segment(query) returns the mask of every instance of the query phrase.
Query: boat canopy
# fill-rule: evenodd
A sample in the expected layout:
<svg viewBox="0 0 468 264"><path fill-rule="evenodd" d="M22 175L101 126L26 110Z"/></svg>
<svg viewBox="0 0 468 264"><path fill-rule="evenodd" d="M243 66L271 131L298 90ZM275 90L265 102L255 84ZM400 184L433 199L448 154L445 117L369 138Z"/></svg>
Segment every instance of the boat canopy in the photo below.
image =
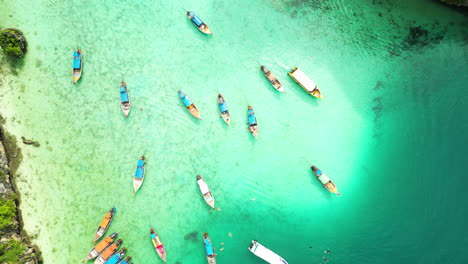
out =
<svg viewBox="0 0 468 264"><path fill-rule="evenodd" d="M212 255L214 253L211 241L207 238L204 239L204 240L206 252L208 256Z"/></svg>
<svg viewBox="0 0 468 264"><path fill-rule="evenodd" d="M249 122L250 125L255 124L256 124L256 120L255 116L253 112L253 110L248 110L248 114Z"/></svg>
<svg viewBox="0 0 468 264"><path fill-rule="evenodd" d="M199 185L200 189L203 194L210 192L210 191L207 184L206 183L203 179L201 179L197 181Z"/></svg>
<svg viewBox="0 0 468 264"><path fill-rule="evenodd" d="M144 161L142 160L138 160L136 174L135 172L135 177L138 178L143 178L143 174L144 168L143 169L144 163Z"/></svg>
<svg viewBox="0 0 468 264"><path fill-rule="evenodd" d="M117 253L113 255L106 263L107 264L114 264L118 263L118 261L122 258L123 254L121 253Z"/></svg>
<svg viewBox="0 0 468 264"><path fill-rule="evenodd" d="M277 254L267 248L255 241L251 241L253 242L249 248L250 251L256 255L269 263L274 264L288 264L288 262L282 258Z"/></svg>
<svg viewBox="0 0 468 264"><path fill-rule="evenodd" d="M194 15L192 19L193 22L199 27L203 24L202 20L197 16L196 16L193 14Z"/></svg>
<svg viewBox="0 0 468 264"><path fill-rule="evenodd" d="M80 69L81 67L81 56L76 50L74 53L73 68L76 69Z"/></svg>
<svg viewBox="0 0 468 264"><path fill-rule="evenodd" d="M193 104L192 103L190 100L191 99L188 99L185 95L182 99L183 102L186 107L188 107Z"/></svg>
<svg viewBox="0 0 468 264"><path fill-rule="evenodd" d="M318 178L322 184L325 184L329 182L330 180L325 173L322 173Z"/></svg>
<svg viewBox="0 0 468 264"><path fill-rule="evenodd" d="M220 103L219 106L221 112L225 112L228 111L227 106L228 105L224 102L222 103Z"/></svg>
<svg viewBox="0 0 468 264"><path fill-rule="evenodd" d="M312 92L315 88L316 90L316 84L300 70L296 68L293 72L290 73L291 76L309 92Z"/></svg>
<svg viewBox="0 0 468 264"><path fill-rule="evenodd" d="M128 102L129 100L127 91L126 91L124 86L121 86L120 89L121 101L124 102Z"/></svg>

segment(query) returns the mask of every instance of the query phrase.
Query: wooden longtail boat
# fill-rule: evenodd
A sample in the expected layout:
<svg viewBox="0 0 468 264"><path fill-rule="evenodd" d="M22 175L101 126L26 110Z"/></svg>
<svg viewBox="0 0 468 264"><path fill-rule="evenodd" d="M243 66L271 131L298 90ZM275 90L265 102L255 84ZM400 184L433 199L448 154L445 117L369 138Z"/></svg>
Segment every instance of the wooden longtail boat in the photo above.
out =
<svg viewBox="0 0 468 264"><path fill-rule="evenodd" d="M254 111L252 106L248 106L248 128L252 135L257 139L258 133L258 126Z"/></svg>
<svg viewBox="0 0 468 264"><path fill-rule="evenodd" d="M96 259L94 263L97 264L104 264L117 250L122 243L122 241L120 238L118 241L112 244L103 251Z"/></svg>
<svg viewBox="0 0 468 264"><path fill-rule="evenodd" d="M324 99L320 91L315 83L300 70L296 67L295 67L287 74L295 81L308 93L313 96L320 99Z"/></svg>
<svg viewBox="0 0 468 264"><path fill-rule="evenodd" d="M158 235L155 231L154 228L151 228L150 231L150 237L154 247L157 253L161 259L165 262L166 262L166 252L164 246L164 245L160 240L159 236Z"/></svg>
<svg viewBox="0 0 468 264"><path fill-rule="evenodd" d="M106 264L117 264L122 259L125 254L127 250L128 249L124 247L124 248L120 250L109 258L105 263Z"/></svg>
<svg viewBox="0 0 468 264"><path fill-rule="evenodd" d="M201 176L202 175L198 175L196 177L197 179L197 183L201 192L206 203L212 207L214 210L215 204L214 198L207 184Z"/></svg>
<svg viewBox="0 0 468 264"><path fill-rule="evenodd" d="M102 237L105 233L109 227L113 218L116 208L114 207L107 212L104 218L101 222L96 232L95 237L93 241L93 243Z"/></svg>
<svg viewBox="0 0 468 264"><path fill-rule="evenodd" d="M73 57L74 55L73 64L73 68L72 72L73 84L76 84L80 78L82 73L82 56L83 58L82 51L79 49L78 49L74 52Z"/></svg>
<svg viewBox="0 0 468 264"><path fill-rule="evenodd" d="M341 196L341 194L339 193L337 188L333 181L329 179L325 173L324 173L318 168L314 166L311 166L311 170L312 170L314 174L317 178L322 184L324 188L331 192L336 194L339 196Z"/></svg>
<svg viewBox="0 0 468 264"><path fill-rule="evenodd" d="M111 235L102 240L94 246L94 247L88 254L85 260L82 261L82 264L83 263L88 260L93 259L95 258L109 246L114 241L118 234L116 233L112 233Z"/></svg>
<svg viewBox="0 0 468 264"><path fill-rule="evenodd" d="M179 90L178 93L178 94L184 105L191 114L195 117L201 120L201 117L199 112L195 105L194 105L190 99L186 94Z"/></svg>
<svg viewBox="0 0 468 264"><path fill-rule="evenodd" d="M130 108L131 108L130 101L126 84L124 81L122 81L120 87L120 94L121 104L121 108L126 118L127 117L129 116Z"/></svg>
<svg viewBox="0 0 468 264"><path fill-rule="evenodd" d="M146 164L145 160L145 156L143 156L138 160L137 164L137 167L134 178L133 182L134 192L136 193L141 186L143 182L145 173L145 164Z"/></svg>
<svg viewBox="0 0 468 264"><path fill-rule="evenodd" d="M186 15L193 24L196 27L203 33L210 35L212 35L213 34L209 28L199 17L195 15L195 13L191 11L187 11Z"/></svg>
<svg viewBox="0 0 468 264"><path fill-rule="evenodd" d="M207 260L209 264L216 264L216 253L214 253L214 249L211 241L209 237L207 232L206 232L202 235L204 235L204 241L205 249L207 257Z"/></svg>
<svg viewBox="0 0 468 264"><path fill-rule="evenodd" d="M227 105L222 95L220 94L218 94L218 102L219 108L221 112L221 115L220 115L226 123L230 126L230 116L229 109L228 111Z"/></svg>
<svg viewBox="0 0 468 264"><path fill-rule="evenodd" d="M282 84L280 83L278 79L269 69L264 66L261 66L260 68L265 76L276 90L277 90L284 93L284 89Z"/></svg>

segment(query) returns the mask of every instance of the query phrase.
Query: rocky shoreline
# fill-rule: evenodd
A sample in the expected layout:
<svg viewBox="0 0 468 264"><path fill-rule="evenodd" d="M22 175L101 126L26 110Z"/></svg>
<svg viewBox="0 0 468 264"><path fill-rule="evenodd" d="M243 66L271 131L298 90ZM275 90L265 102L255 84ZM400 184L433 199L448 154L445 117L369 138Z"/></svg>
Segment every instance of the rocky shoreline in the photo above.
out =
<svg viewBox="0 0 468 264"><path fill-rule="evenodd" d="M468 0L440 0L440 2L450 5L458 7L468 7Z"/></svg>
<svg viewBox="0 0 468 264"><path fill-rule="evenodd" d="M5 132L0 123L0 263L9 264L42 264L43 262L40 251L37 246L32 244L28 235L23 229L23 224L19 205L21 201L20 196L16 188L14 175L22 157L20 150L16 144L16 139L11 135Z"/></svg>

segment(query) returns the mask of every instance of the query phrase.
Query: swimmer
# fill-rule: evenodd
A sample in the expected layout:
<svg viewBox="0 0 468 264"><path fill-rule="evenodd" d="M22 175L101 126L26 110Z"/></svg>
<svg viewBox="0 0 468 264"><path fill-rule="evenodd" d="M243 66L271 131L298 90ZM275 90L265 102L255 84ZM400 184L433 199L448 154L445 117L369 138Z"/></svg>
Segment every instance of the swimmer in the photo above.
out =
<svg viewBox="0 0 468 264"><path fill-rule="evenodd" d="M256 201L256 198L251 198L250 201Z"/></svg>
<svg viewBox="0 0 468 264"><path fill-rule="evenodd" d="M232 233L228 233L229 236L232 237Z"/></svg>

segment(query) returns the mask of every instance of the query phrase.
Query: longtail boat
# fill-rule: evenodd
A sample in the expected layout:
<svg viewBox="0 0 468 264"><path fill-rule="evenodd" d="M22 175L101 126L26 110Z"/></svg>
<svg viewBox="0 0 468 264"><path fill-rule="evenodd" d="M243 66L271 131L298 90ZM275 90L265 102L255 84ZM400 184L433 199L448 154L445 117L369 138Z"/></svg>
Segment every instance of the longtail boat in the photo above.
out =
<svg viewBox="0 0 468 264"><path fill-rule="evenodd" d="M88 260L93 259L95 258L109 246L114 241L118 234L116 233L112 233L111 235L102 240L94 246L94 247L88 254L85 260L82 261L82 263Z"/></svg>
<svg viewBox="0 0 468 264"><path fill-rule="evenodd" d="M252 106L248 106L248 128L252 135L256 138L257 138L258 134L258 127L256 118L255 113Z"/></svg>
<svg viewBox="0 0 468 264"><path fill-rule="evenodd" d="M131 108L130 101L126 84L124 81L122 81L120 87L120 94L121 104L121 108L126 118L127 117L129 116L130 108Z"/></svg>
<svg viewBox="0 0 468 264"><path fill-rule="evenodd" d="M314 174L317 178L322 184L324 188L331 192L337 194L338 196L342 196L341 195L338 191L337 187L336 186L332 180L328 178L328 176L315 166L311 166L311 170L312 170Z"/></svg>
<svg viewBox="0 0 468 264"><path fill-rule="evenodd" d="M261 66L260 68L265 76L276 90L277 90L284 93L284 89L283 86L276 76L267 68L265 66Z"/></svg>
<svg viewBox="0 0 468 264"><path fill-rule="evenodd" d="M281 257L280 256L269 249L265 247L256 241L254 239L248 249L254 254L267 262L271 264L288 264L288 262Z"/></svg>
<svg viewBox="0 0 468 264"><path fill-rule="evenodd" d="M204 235L204 241L205 249L207 257L207 260L209 264L216 264L216 253L214 253L214 249L211 241L209 237L207 232L206 232L202 235Z"/></svg>
<svg viewBox="0 0 468 264"><path fill-rule="evenodd" d="M150 231L150 237L154 247L157 253L161 259L165 262L166 262L166 254L165 250L164 245L160 240L159 236L158 235L155 231L154 228L151 228Z"/></svg>
<svg viewBox="0 0 468 264"><path fill-rule="evenodd" d="M118 241L112 244L103 251L96 259L94 263L97 264L103 264L114 254L122 243L122 241L120 238Z"/></svg>
<svg viewBox="0 0 468 264"><path fill-rule="evenodd" d="M195 13L191 11L187 11L186 15L193 24L196 27L203 33L210 35L212 35L213 34L209 28L199 17L195 15Z"/></svg>
<svg viewBox="0 0 468 264"><path fill-rule="evenodd" d="M315 83L300 70L296 67L294 67L288 74L291 78L303 88L306 92L315 97L320 99L324 99L320 91Z"/></svg>
<svg viewBox="0 0 468 264"><path fill-rule="evenodd" d="M122 259L125 254L127 250L128 249L124 247L124 248L120 250L109 258L105 263L106 264L117 264Z"/></svg>
<svg viewBox="0 0 468 264"><path fill-rule="evenodd" d="M126 258L120 262L118 263L121 264L129 264L129 263L132 258L131 256L130 256Z"/></svg>
<svg viewBox="0 0 468 264"><path fill-rule="evenodd" d="M196 176L197 180L197 183L201 192L206 203L212 207L214 210L215 203L214 198L207 184L201 176L202 175L198 175Z"/></svg>
<svg viewBox="0 0 468 264"><path fill-rule="evenodd" d="M116 210L115 206L108 211L103 219L100 224L96 232L95 237L93 241L93 243L102 237L105 233L109 227L110 225Z"/></svg>
<svg viewBox="0 0 468 264"><path fill-rule="evenodd" d="M145 170L145 156L143 156L138 160L137 164L137 168L135 174L133 184L135 194L141 186L143 182L144 178Z"/></svg>
<svg viewBox="0 0 468 264"><path fill-rule="evenodd" d="M220 94L218 94L218 103L221 114L220 116L221 116L226 123L230 126L230 114L223 96Z"/></svg>
<svg viewBox="0 0 468 264"><path fill-rule="evenodd" d="M201 120L201 117L199 112L195 105L194 105L190 99L186 94L179 90L178 93L178 94L184 105L191 114L195 117Z"/></svg>
<svg viewBox="0 0 468 264"><path fill-rule="evenodd" d="M72 72L73 84L76 84L80 78L82 73L82 56L83 58L82 51L79 49L77 49L73 54L73 68Z"/></svg>

